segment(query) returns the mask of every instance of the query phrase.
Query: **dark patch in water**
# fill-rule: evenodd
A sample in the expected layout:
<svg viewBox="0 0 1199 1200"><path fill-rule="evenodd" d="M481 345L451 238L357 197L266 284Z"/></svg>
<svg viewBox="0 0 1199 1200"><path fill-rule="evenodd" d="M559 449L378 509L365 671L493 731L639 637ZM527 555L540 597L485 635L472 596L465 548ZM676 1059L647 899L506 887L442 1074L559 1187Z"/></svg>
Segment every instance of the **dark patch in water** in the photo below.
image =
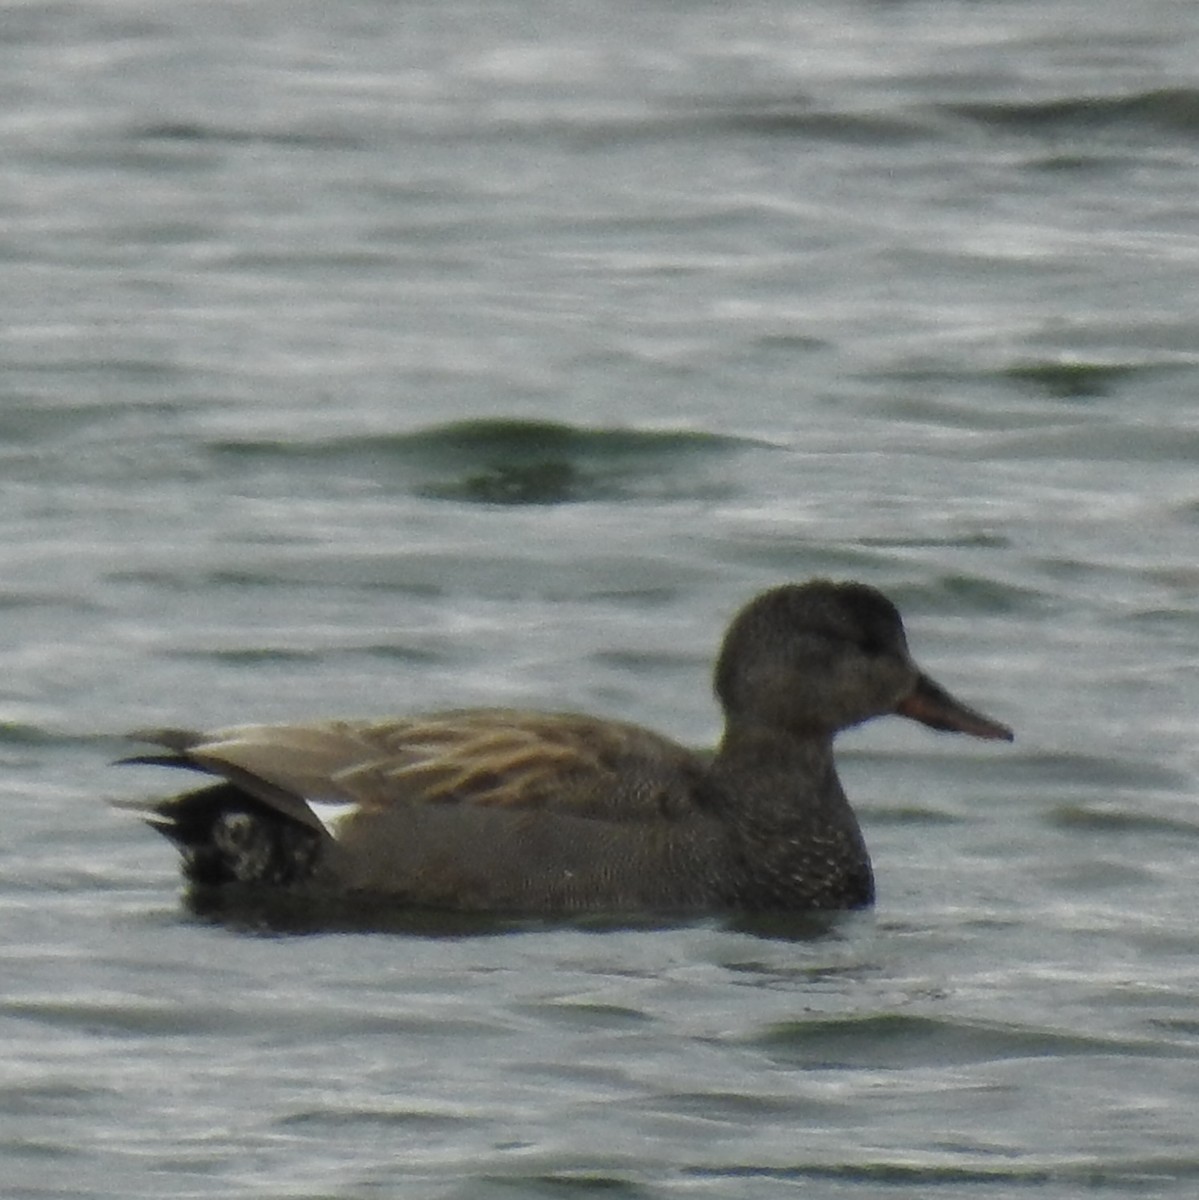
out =
<svg viewBox="0 0 1199 1200"><path fill-rule="evenodd" d="M555 422L499 419L460 422L402 434L384 434L302 442L221 442L209 444L210 452L227 457L286 459L389 480L398 477L412 493L429 498L496 505L552 504L630 498L693 498L727 494L732 484L708 472L712 461L765 444L741 438L684 430L649 431L583 428Z"/></svg>
<svg viewBox="0 0 1199 1200"><path fill-rule="evenodd" d="M708 661L695 656L678 653L641 651L609 650L591 654L590 660L598 665L629 673L644 675L656 675L662 671L691 670Z"/></svg>
<svg viewBox="0 0 1199 1200"><path fill-rule="evenodd" d="M457 482L426 487L422 492L432 497L495 504L549 504L587 498L588 480L568 462L545 461L529 464L502 465L470 475ZM592 499L600 490L591 482Z"/></svg>
<svg viewBox="0 0 1199 1200"><path fill-rule="evenodd" d="M929 138L931 131L927 123L873 113L816 110L801 107L776 105L751 108L713 116L712 122L716 130L765 136L799 137L871 145L902 144Z"/></svg>
<svg viewBox="0 0 1199 1200"><path fill-rule="evenodd" d="M926 585L914 586L899 586L891 589L891 595L901 609L907 608L928 613L997 614L1027 613L1040 597L1032 589L1004 584L977 576L943 575Z"/></svg>
<svg viewBox="0 0 1199 1200"><path fill-rule="evenodd" d="M17 1083L0 1087L0 1114L15 1117L31 1116L59 1119L69 1114L85 1113L102 1097L112 1094L112 1089L102 1086L85 1086L65 1081L57 1082L52 1080L47 1082Z"/></svg>
<svg viewBox="0 0 1199 1200"><path fill-rule="evenodd" d="M1029 385L1054 398L1063 399L1096 398L1108 394L1112 388L1136 372L1138 368L1129 364L1109 364L1082 362L1060 362L1046 361L1013 366L1002 372L1006 377L1019 383Z"/></svg>
<svg viewBox="0 0 1199 1200"><path fill-rule="evenodd" d="M808 1067L871 1066L893 1068L939 1063L946 1065L1038 1057L1055 1058L1079 1055L1127 1055L1134 1058L1170 1056L1172 1048L1148 1041L1090 1036L1050 1028L943 1019L897 1013L787 1021L773 1025L749 1040L783 1061L801 1061Z"/></svg>
<svg viewBox="0 0 1199 1200"><path fill-rule="evenodd" d="M69 745L79 740L68 735L56 733L34 725L17 722L0 722L0 746L40 747Z"/></svg>
<svg viewBox="0 0 1199 1200"><path fill-rule="evenodd" d="M1049 173L1108 173L1114 166L1113 155L1062 152L1048 154L1031 159L1026 164L1029 169Z"/></svg>
<svg viewBox="0 0 1199 1200"><path fill-rule="evenodd" d="M1190 780L1185 774L1150 762L1059 752L1047 752L1008 757L1006 761L1007 778L1014 782L1026 779L1030 785L1062 785L1091 788L1108 793L1112 788L1183 791Z"/></svg>
<svg viewBox="0 0 1199 1200"><path fill-rule="evenodd" d="M1068 97L1050 101L977 103L945 106L944 111L986 125L1021 133L1065 135L1087 130L1104 130L1123 127L1144 128L1192 136L1199 128L1199 90L1179 87L1139 92L1122 96Z"/></svg>
<svg viewBox="0 0 1199 1200"><path fill-rule="evenodd" d="M858 539L858 544L869 547L905 549L935 548L939 547L977 549L1005 549L1011 545L1011 539L1005 536L988 532L977 531L941 536L906 535L902 536L865 536Z"/></svg>
<svg viewBox="0 0 1199 1200"><path fill-rule="evenodd" d="M963 823L963 819L950 814L916 806L891 806L893 807L872 808L870 814L871 825L883 825L924 827L953 825Z"/></svg>
<svg viewBox="0 0 1199 1200"><path fill-rule="evenodd" d="M361 141L342 131L235 128L196 121L167 119L129 128L127 135L133 141L192 144L215 143L227 145L270 145L305 148L355 148L361 145Z"/></svg>
<svg viewBox="0 0 1199 1200"><path fill-rule="evenodd" d="M804 1164L787 1167L748 1165L730 1165L726 1167L690 1167L682 1169L684 1174L703 1179L744 1178L786 1181L797 1183L822 1181L866 1185L871 1188L933 1189L944 1186L1008 1184L1022 1189L1039 1188L1051 1183L1091 1190L1106 1186L1133 1186L1138 1193L1166 1178L1174 1181L1179 1175L1163 1166L1126 1167L1122 1164L1057 1165L1050 1167L1005 1167L942 1165L914 1165L904 1162Z"/></svg>
<svg viewBox="0 0 1199 1200"><path fill-rule="evenodd" d="M1121 615L1117 620L1167 635L1173 635L1193 638L1199 627L1199 612L1170 609L1153 609Z"/></svg>
<svg viewBox="0 0 1199 1200"><path fill-rule="evenodd" d="M394 1110L349 1108L345 1109L325 1108L303 1110L283 1117L276 1123L283 1129L314 1127L319 1129L358 1128L365 1126L377 1126L382 1132L391 1129L412 1129L424 1132L450 1131L472 1122L472 1118L449 1113L430 1112L418 1109L399 1107Z"/></svg>
<svg viewBox="0 0 1199 1200"><path fill-rule="evenodd" d="M1199 837L1199 825L1185 821L1139 812L1132 812L1091 806L1067 804L1058 807L1049 814L1047 821L1050 825L1067 830L1080 830L1088 832L1119 834L1162 834L1172 838L1183 837L1192 838Z"/></svg>
<svg viewBox="0 0 1199 1200"><path fill-rule="evenodd" d="M1146 1023L1152 1027L1164 1030L1168 1033L1182 1035L1188 1037L1199 1038L1199 1019L1187 1018L1152 1018Z"/></svg>
<svg viewBox="0 0 1199 1200"><path fill-rule="evenodd" d="M193 648L171 649L164 652L165 657L180 659L196 659L238 666L268 665L274 663L308 662L321 659L321 651L264 646L249 646L240 648Z"/></svg>
<svg viewBox="0 0 1199 1200"><path fill-rule="evenodd" d="M514 1011L528 1014L540 1022L547 1022L569 1028L583 1029L593 1034L599 1028L624 1030L632 1026L645 1026L653 1023L653 1018L645 1012L625 1005L571 1000L554 1000L515 1006ZM533 1072L541 1072L541 1066L532 1066Z"/></svg>
<svg viewBox="0 0 1199 1200"><path fill-rule="evenodd" d="M569 1200L573 1197L596 1196L611 1197L615 1200L648 1200L659 1193L617 1176L590 1172L551 1173L504 1176L491 1175L481 1177L479 1183L527 1200Z"/></svg>

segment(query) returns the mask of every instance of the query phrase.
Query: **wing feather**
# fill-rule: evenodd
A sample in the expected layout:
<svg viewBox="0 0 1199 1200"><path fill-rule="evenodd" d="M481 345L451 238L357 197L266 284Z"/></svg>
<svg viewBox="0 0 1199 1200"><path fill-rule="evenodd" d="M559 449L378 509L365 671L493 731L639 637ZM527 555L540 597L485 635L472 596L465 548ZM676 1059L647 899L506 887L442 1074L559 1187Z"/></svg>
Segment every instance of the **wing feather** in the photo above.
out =
<svg viewBox="0 0 1199 1200"><path fill-rule="evenodd" d="M635 820L692 805L691 784L701 771L696 756L677 744L634 725L569 714L549 714L500 710L466 710L441 714L370 721L333 721L299 725L234 727L199 735L177 730L151 731L142 738L166 747L173 753L155 757L225 777L293 818L299 808L310 814L307 802L351 804L370 811L411 803L468 804L519 809L551 808L564 813L620 821ZM314 814L303 823L323 828Z"/></svg>

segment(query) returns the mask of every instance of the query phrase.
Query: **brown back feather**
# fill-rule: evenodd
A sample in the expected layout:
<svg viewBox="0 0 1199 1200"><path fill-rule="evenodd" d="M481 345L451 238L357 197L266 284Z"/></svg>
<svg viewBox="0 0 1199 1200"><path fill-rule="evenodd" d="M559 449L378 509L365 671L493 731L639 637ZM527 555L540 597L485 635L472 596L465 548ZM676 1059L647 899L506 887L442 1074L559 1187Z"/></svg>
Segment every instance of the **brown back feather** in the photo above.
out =
<svg viewBox="0 0 1199 1200"><path fill-rule="evenodd" d="M198 736L168 730L148 738L167 746L198 769L226 777L281 811L296 817L295 799L354 802L368 809L383 809L399 803L470 804L521 809L546 808L609 820L636 820L691 806L690 786L701 770L697 758L681 746L637 726L578 715L488 710L464 710L442 714L368 721L333 721L305 725L236 727Z"/></svg>

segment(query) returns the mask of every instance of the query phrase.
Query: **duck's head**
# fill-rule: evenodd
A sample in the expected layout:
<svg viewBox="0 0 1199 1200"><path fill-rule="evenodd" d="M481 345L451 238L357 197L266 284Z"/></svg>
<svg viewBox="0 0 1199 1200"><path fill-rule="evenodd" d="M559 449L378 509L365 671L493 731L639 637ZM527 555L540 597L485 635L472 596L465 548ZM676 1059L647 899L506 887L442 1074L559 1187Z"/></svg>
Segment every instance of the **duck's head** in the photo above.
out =
<svg viewBox="0 0 1199 1200"><path fill-rule="evenodd" d="M839 730L880 715L898 713L937 729L967 733L980 738L1012 740L1012 730L955 699L920 670L910 656L900 615L893 604L876 589L860 583L817 580L775 588L756 597L734 619L725 637L715 670L715 687L730 726L775 728L794 734L830 737Z"/></svg>

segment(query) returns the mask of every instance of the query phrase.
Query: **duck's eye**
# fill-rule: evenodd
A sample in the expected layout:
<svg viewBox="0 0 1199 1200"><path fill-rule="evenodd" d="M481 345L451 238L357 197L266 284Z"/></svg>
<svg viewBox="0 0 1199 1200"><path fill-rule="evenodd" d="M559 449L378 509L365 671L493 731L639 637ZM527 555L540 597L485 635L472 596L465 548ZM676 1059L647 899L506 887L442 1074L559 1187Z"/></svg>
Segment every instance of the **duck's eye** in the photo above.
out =
<svg viewBox="0 0 1199 1200"><path fill-rule="evenodd" d="M875 658L894 652L903 644L903 633L899 615L892 604L877 592L859 585L847 585L841 590L842 610L852 621L850 638L865 656Z"/></svg>

